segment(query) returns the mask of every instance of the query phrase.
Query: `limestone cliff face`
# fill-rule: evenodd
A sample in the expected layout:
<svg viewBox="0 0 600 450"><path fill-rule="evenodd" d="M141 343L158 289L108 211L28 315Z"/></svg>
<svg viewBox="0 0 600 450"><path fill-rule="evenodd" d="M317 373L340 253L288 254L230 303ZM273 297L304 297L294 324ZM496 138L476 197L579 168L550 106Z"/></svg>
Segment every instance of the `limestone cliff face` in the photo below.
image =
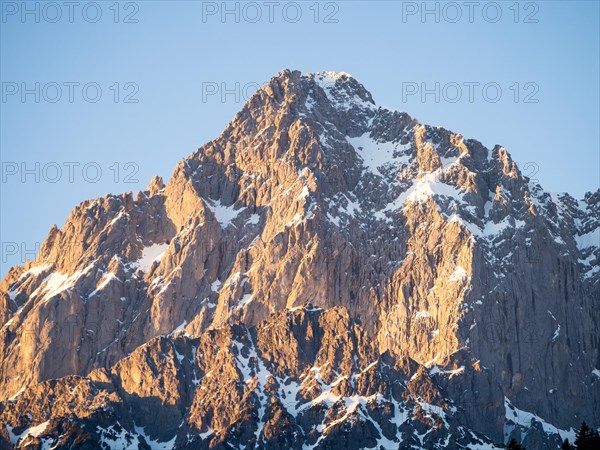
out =
<svg viewBox="0 0 600 450"><path fill-rule="evenodd" d="M259 403L274 396L284 405L278 390L263 380L250 396L235 378L235 354L225 348L232 339L251 352L260 350L260 358L247 361L257 372L260 359L274 377L299 377L315 366L326 384L332 382L327 363L351 377L358 361L412 361L398 373L386 372L387 385L375 381L359 395L390 395L388 384L415 375L413 383L438 389L448 405L458 407L456 419L475 433L499 443L531 426L526 438L538 445L554 445L547 422L567 431L584 420L600 427L600 373L598 295L600 284L600 190L578 201L567 195L548 194L524 176L503 146L490 150L451 131L421 124L406 114L377 107L368 91L348 74L283 72L257 92L218 137L179 163L166 187L158 177L142 192L87 201L76 207L62 228L52 228L36 261L12 269L0 285L0 397L7 412L14 406L9 397L39 394L47 380L65 377L64 383L80 383L82 389L101 389L95 377L106 377L105 394L119 396L115 403L139 404L139 414L116 409L102 423L107 427L118 420L125 433L136 433L124 423L156 410L155 422L178 428L172 417L193 417L189 440L215 429L220 437L202 439L211 445L269 442L284 428L290 448L308 438L324 446L328 439L358 441L371 448L379 438L355 437L348 405L325 420L316 415L306 423L297 410L280 409L276 402L223 418L223 404ZM298 324L299 330L272 328L270 336L260 334L273 315L309 303L327 311L316 315L340 314L340 328L360 320L360 331L350 347L318 355L309 349L323 345L323 324ZM179 366L169 354L191 352L190 340L158 338L176 331L206 344L204 361L195 368ZM202 364L223 366L215 396L194 404L199 386L181 377L207 377ZM369 437L384 432L379 416L365 417ZM139 352L168 357L143 369ZM514 418L515 411L536 413L533 423ZM462 414L459 409L485 409L486 414ZM325 435L330 426L342 430L329 439ZM261 343L277 338L278 351ZM159 385L139 372L153 372ZM265 425L258 432L252 419ZM186 448L178 436L176 448ZM159 389L170 392L168 402ZM233 416L242 422L232 428Z"/></svg>

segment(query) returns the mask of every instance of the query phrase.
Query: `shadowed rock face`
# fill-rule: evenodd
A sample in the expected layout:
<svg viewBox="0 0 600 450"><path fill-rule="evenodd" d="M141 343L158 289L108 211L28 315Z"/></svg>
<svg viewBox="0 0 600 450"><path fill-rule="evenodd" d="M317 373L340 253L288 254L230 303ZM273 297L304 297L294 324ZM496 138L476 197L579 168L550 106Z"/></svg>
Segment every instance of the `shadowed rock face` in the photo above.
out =
<svg viewBox="0 0 600 450"><path fill-rule="evenodd" d="M367 89L347 74L282 72L256 93L219 136L179 163L166 187L158 177L142 192L87 201L76 207L62 228L51 229L36 261L12 269L0 285L0 392L5 438L14 440L29 427L51 419L45 430L65 445L136 440L172 441L176 448L226 448L251 444L260 448L301 448L303 441L318 448L397 448L401 445L473 447L477 440L500 443L528 429L527 442L536 448L554 448L558 431L577 427L582 420L600 427L600 373L598 297L600 286L600 190L578 201L566 194L549 194L522 174L504 147L489 148L445 129L423 125L406 114L377 107ZM19 445L41 437L23 433ZM406 413L406 421L392 419L400 409Z"/></svg>
<svg viewBox="0 0 600 450"><path fill-rule="evenodd" d="M400 444L462 449L469 445L490 444L485 436L471 432L463 422L468 416L465 410L446 398L438 383L453 375L429 374L427 369L409 358L399 359L387 353L380 355L368 335L342 306L325 310L307 306L274 314L251 329L237 323L205 332L195 339L182 332L155 338L114 365L111 370L97 369L85 377L71 376L36 384L5 405L0 417L3 423L12 424L1 433L6 442L18 442L18 448L41 448L46 445L70 448L125 448L128 444L134 448L212 448L239 447L285 449L302 449L304 444L316 449L339 448L362 449L382 445L386 448L397 448ZM467 376L475 383L489 381L491 372L479 370ZM495 387L496 394L501 397L500 389Z"/></svg>

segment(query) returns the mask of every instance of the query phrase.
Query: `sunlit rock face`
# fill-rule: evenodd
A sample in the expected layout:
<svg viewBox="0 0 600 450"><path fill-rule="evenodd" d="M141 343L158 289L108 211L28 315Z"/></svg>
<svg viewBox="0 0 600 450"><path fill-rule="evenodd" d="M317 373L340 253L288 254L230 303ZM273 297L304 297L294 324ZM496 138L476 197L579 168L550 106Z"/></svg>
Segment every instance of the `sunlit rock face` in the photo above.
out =
<svg viewBox="0 0 600 450"><path fill-rule="evenodd" d="M600 285L600 190L577 200L566 194L550 194L524 176L503 146L491 149L443 128L424 125L404 113L378 107L367 90L348 74L283 71L254 95L219 136L179 163L167 185L157 176L143 192L101 198L78 205L61 228L51 228L37 260L11 269L0 285L0 357L1 439L6 447L94 445L122 448L265 448L490 448L514 436L536 448L552 448L583 420L600 427L600 374L598 296Z"/></svg>

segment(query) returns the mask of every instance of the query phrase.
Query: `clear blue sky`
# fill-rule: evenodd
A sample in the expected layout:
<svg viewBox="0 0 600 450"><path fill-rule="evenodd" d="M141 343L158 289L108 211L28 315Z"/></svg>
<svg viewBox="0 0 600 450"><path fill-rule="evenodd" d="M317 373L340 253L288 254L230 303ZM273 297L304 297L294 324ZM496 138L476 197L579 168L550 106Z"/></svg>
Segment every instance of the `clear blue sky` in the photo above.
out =
<svg viewBox="0 0 600 450"><path fill-rule="evenodd" d="M270 12L268 3L239 4L238 22L233 12L221 18L221 2L178 1L149 1L122 3L98 2L102 16L94 23L98 10L84 1L72 11L61 1L57 7L28 2L27 9L40 12L23 15L21 2L2 2L1 43L1 154L5 179L0 186L2 257L0 275L29 255L7 255L15 250L8 243L17 243L19 251L35 248L55 222L61 227L73 206L85 199L144 188L155 173L167 179L178 160L219 134L244 102L230 93L222 103L220 95L203 96L203 86L247 87L249 92L285 67L310 72L323 70L344 71L356 77L371 91L376 103L405 111L425 123L443 126L489 145L504 144L521 167L533 161L538 169L535 176L547 191L567 191L579 197L599 187L599 3L567 1L500 3L501 18L491 2L482 2L472 11L459 1L460 10L438 2L439 18L433 13L421 17L422 2L360 2L278 2ZM406 95L409 88L434 88L439 82L440 102L434 96ZM30 173L22 183L21 162L35 171L35 162L40 163L40 183ZM34 90L39 82L40 103L35 103L35 94L20 95L22 87ZM479 83L470 102L466 83ZM494 85L503 89L501 99L493 104ZM137 87L136 103L123 102ZM94 104L95 86L102 88L102 97ZM72 184L65 164L74 163ZM103 169L99 181L93 182L96 167ZM135 171L137 182L129 183L126 175ZM80 83L72 86L73 102L69 102L69 82ZM481 88L487 83L498 83L488 86L487 101ZM57 93L55 82L61 87L62 95L54 104ZM462 86L462 96L457 99L456 85ZM57 177L56 165L62 167L62 176ZM16 176L5 173L18 169ZM436 3L426 5L434 11Z"/></svg>

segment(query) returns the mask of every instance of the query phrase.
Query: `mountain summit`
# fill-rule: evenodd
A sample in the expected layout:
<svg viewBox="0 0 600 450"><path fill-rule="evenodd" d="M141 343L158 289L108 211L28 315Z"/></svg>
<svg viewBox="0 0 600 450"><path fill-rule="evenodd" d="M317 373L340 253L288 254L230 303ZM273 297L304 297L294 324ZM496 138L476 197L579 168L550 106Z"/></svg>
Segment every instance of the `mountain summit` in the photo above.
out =
<svg viewBox="0 0 600 450"><path fill-rule="evenodd" d="M481 143L445 129L421 124L409 115L377 106L364 86L347 74L327 72L308 74L284 70L253 95L220 136L179 162L166 186L157 176L144 191L86 201L75 207L62 228L52 227L36 260L11 269L0 285L0 424L0 448L140 448L163 449L234 448L305 449L496 448L514 437L528 448L556 448L583 421L600 427L600 346L598 300L600 285L600 190L577 200L567 194L550 194L526 177L503 146L486 149Z"/></svg>

